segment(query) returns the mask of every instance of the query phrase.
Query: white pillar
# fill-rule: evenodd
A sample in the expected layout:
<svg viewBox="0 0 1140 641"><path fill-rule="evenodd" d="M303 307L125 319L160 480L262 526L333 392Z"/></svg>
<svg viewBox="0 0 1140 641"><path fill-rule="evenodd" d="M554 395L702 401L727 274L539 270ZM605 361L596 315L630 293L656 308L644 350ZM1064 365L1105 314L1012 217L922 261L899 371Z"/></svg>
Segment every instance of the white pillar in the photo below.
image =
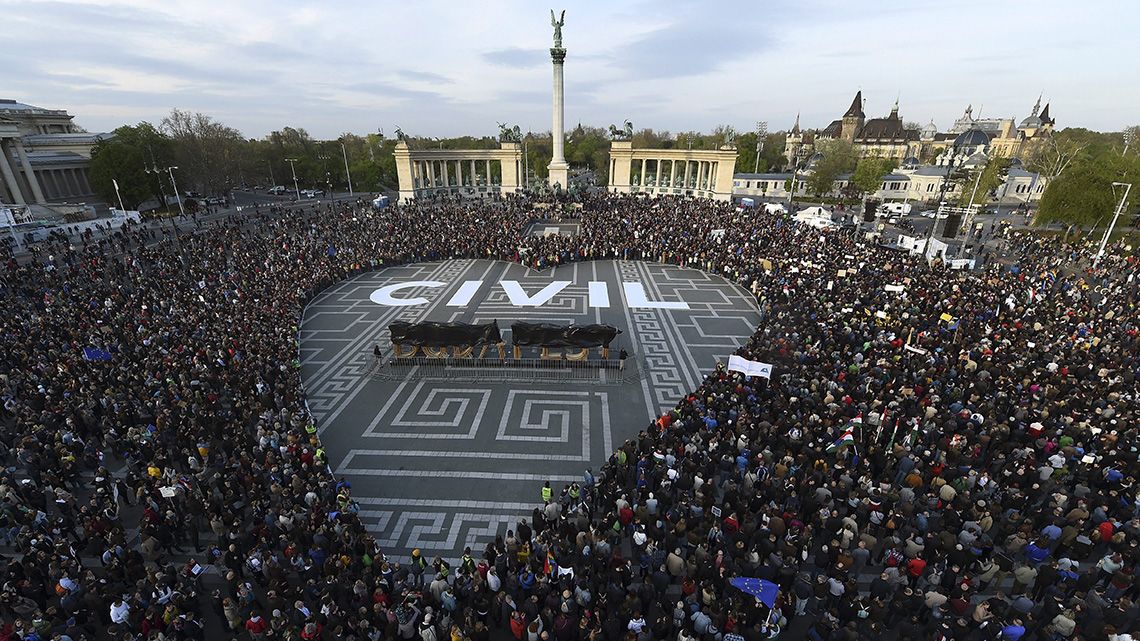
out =
<svg viewBox="0 0 1140 641"><path fill-rule="evenodd" d="M492 182L491 177L491 163L490 159L485 161L486 181L486 186L489 188Z"/></svg>
<svg viewBox="0 0 1140 641"><path fill-rule="evenodd" d="M36 203L43 204L46 202L43 192L34 172L21 141L17 140L14 144L15 148Z"/></svg>
<svg viewBox="0 0 1140 641"><path fill-rule="evenodd" d="M456 160L456 179L458 187L463 185L463 176L462 167L463 163L462 160Z"/></svg>
<svg viewBox="0 0 1140 641"><path fill-rule="evenodd" d="M548 181L549 185L559 184L563 190L568 188L568 175L569 167L564 158L564 62L567 50L559 47L550 49L553 64L552 137L552 159L548 167L549 174Z"/></svg>
<svg viewBox="0 0 1140 641"><path fill-rule="evenodd" d="M691 161L685 159L685 166L684 181L683 188L688 189L689 188L691 175Z"/></svg>
<svg viewBox="0 0 1140 641"><path fill-rule="evenodd" d="M0 173L2 173L10 194L15 202L12 204L25 204L25 200L18 184L10 163L10 159L8 153L8 144L6 140L0 142Z"/></svg>

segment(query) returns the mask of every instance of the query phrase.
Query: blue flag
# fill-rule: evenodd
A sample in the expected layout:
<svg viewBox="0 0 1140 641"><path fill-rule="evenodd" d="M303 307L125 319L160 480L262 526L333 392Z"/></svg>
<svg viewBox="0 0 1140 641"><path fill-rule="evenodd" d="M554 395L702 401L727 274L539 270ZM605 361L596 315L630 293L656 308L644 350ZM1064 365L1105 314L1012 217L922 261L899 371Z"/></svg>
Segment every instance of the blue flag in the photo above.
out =
<svg viewBox="0 0 1140 641"><path fill-rule="evenodd" d="M328 245L326 252L328 257L335 257L337 254L337 248L333 245Z"/></svg>
<svg viewBox="0 0 1140 641"><path fill-rule="evenodd" d="M774 608L779 589L777 584L763 579L738 577L730 580L730 584L747 594L753 596L770 608Z"/></svg>
<svg viewBox="0 0 1140 641"><path fill-rule="evenodd" d="M102 349L92 347L88 347L83 349L84 358L89 361L108 361L112 360L112 356L110 352Z"/></svg>

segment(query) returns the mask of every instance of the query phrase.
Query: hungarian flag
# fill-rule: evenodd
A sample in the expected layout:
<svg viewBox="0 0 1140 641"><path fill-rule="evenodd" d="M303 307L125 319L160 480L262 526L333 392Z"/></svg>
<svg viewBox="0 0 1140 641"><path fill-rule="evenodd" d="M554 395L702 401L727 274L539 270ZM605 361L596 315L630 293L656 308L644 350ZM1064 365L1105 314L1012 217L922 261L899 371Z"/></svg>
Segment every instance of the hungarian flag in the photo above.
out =
<svg viewBox="0 0 1140 641"><path fill-rule="evenodd" d="M851 429L847 429L838 439L826 448L826 451L830 453L837 451L854 443L854 437Z"/></svg>
<svg viewBox="0 0 1140 641"><path fill-rule="evenodd" d="M826 448L826 451L830 453L854 444L854 439L853 432L861 426L863 421L861 412L848 422L845 430L836 441Z"/></svg>

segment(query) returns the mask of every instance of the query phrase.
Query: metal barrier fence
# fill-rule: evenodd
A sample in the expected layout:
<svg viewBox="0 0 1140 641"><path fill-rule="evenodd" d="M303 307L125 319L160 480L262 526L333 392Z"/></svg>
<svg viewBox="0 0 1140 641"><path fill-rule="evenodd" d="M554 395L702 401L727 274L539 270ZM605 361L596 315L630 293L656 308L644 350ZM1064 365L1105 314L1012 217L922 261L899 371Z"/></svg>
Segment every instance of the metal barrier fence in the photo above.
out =
<svg viewBox="0 0 1140 641"><path fill-rule="evenodd" d="M439 380L480 383L573 383L599 385L621 385L638 382L648 374L648 365L641 357L629 356L623 369L618 359L582 361L528 358L431 358L422 356L408 357L396 357L389 352L374 361L368 372L371 378L390 381L415 380Z"/></svg>

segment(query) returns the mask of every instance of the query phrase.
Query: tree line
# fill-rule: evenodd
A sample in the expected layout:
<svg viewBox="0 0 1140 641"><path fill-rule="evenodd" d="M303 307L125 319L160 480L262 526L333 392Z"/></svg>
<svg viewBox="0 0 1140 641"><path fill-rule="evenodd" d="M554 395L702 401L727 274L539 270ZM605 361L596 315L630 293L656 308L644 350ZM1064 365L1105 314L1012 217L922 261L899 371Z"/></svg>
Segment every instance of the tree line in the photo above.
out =
<svg viewBox="0 0 1140 641"><path fill-rule="evenodd" d="M236 188L281 185L293 189L294 170L298 187L347 190L346 160L355 191L376 192L398 188L393 150L398 140L379 131L363 135L346 132L334 140L316 140L303 128L285 127L258 139L244 137L241 132L204 114L175 109L157 125L147 122L119 127L112 138L99 142L93 150L89 175L94 189L110 203L120 196L128 207L173 195L172 172L180 191L222 196ZM1037 220L1045 223L1061 221L1083 226L1102 223L1120 197L1111 186L1112 182L1138 182L1140 173L1140 126L1105 134L1073 127L1046 135L1029 158L1020 159L1026 169L1040 174L1047 181ZM789 170L784 157L785 131L767 133L758 147L756 131L737 134L730 126L720 125L709 132L685 131L675 133L647 128L633 130L632 143L635 148L716 149L730 141L737 147L737 172ZM817 158L805 176L809 192L820 196L829 194L837 177L850 175L844 196L853 200L877 190L884 176L898 168L896 160L871 156L862 158L851 144L841 140L823 140L816 143ZM606 128L578 125L566 133L565 155L573 170L593 171L597 185L608 182L610 136ZM961 184L959 199L965 200L978 184L976 203L993 197L1010 170L1009 159L993 159L970 172L956 172L950 179ZM550 132L527 132L522 138L530 184L545 181L552 150ZM496 136L440 138L405 135L405 140L414 148L473 149L495 148L500 144Z"/></svg>

